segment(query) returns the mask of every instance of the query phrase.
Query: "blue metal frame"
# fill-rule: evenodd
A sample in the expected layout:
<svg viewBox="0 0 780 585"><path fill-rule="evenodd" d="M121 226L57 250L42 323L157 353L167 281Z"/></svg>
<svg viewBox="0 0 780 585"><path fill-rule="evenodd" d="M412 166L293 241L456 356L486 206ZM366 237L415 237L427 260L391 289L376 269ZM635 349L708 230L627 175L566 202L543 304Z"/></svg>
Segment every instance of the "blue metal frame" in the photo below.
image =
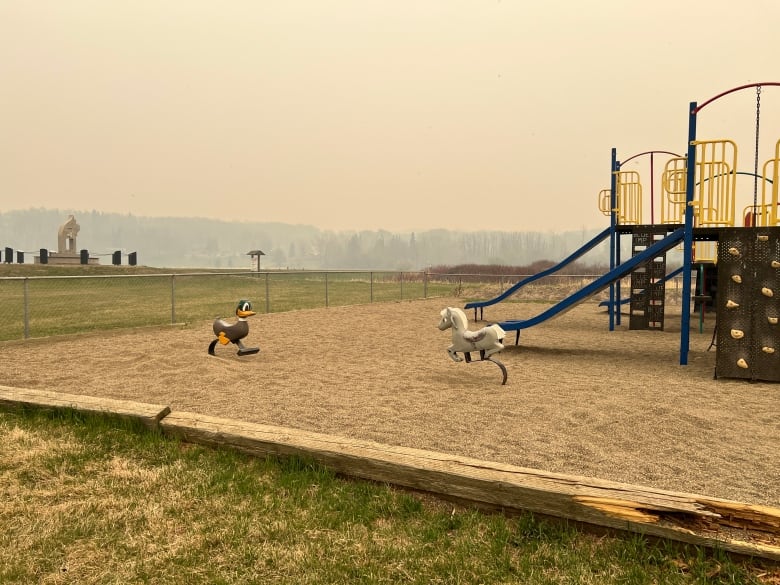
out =
<svg viewBox="0 0 780 585"><path fill-rule="evenodd" d="M677 245L685 236L685 228L679 228L625 262L614 267L610 271L571 295L560 301L537 316L527 319L509 320L498 323L505 331L518 331L518 339L520 330L533 326L562 313L625 277L641 264L654 258L659 254Z"/></svg>
<svg viewBox="0 0 780 585"><path fill-rule="evenodd" d="M617 159L616 148L612 148L611 155L610 194L610 255L609 264L610 272L615 268L617 256L616 249L619 248L619 244L616 227L617 227L617 215L616 173L618 165ZM609 291L609 330L614 331L616 321L615 312L615 308L619 306L619 288L616 288L616 283L611 283ZM619 308L617 313L619 321L620 313Z"/></svg>
<svg viewBox="0 0 780 585"><path fill-rule="evenodd" d="M688 144L686 170L686 202L683 245L683 284L681 304L682 308L680 347L679 365L687 365L690 342L690 314L693 244L693 196L695 183L696 157L696 122L697 102L691 102L689 108Z"/></svg>

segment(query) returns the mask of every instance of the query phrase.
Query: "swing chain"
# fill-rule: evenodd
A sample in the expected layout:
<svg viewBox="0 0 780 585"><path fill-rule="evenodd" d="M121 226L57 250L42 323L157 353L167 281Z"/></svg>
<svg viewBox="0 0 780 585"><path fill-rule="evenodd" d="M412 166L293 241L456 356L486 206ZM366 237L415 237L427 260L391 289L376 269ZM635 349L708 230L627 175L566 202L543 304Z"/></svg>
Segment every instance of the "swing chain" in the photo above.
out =
<svg viewBox="0 0 780 585"><path fill-rule="evenodd" d="M754 195L753 206L754 218L757 213L758 174L759 158L759 153L760 109L761 87L760 85L756 87L756 119L755 142L754 171Z"/></svg>

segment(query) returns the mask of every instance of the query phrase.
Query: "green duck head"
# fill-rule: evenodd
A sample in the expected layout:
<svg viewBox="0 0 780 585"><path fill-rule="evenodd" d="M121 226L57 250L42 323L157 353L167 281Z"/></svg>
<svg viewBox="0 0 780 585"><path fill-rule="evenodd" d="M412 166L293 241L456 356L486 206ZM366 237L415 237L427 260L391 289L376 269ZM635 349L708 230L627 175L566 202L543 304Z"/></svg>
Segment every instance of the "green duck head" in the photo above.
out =
<svg viewBox="0 0 780 585"><path fill-rule="evenodd" d="M236 315L240 318L245 318L256 314L252 309L251 302L247 300L239 300L236 310Z"/></svg>

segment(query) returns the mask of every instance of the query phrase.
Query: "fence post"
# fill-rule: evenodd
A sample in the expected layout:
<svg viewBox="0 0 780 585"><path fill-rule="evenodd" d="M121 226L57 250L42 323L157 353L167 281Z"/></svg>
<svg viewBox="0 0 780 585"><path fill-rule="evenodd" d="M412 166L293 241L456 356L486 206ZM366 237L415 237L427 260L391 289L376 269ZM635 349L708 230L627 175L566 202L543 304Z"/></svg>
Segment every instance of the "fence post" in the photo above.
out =
<svg viewBox="0 0 780 585"><path fill-rule="evenodd" d="M373 303L374 297L373 291L374 279L374 274L372 270L370 273L370 302Z"/></svg>
<svg viewBox="0 0 780 585"><path fill-rule="evenodd" d="M270 313L270 299L269 295L270 293L269 278L269 274L267 271L265 274L265 310L266 314Z"/></svg>
<svg viewBox="0 0 780 585"><path fill-rule="evenodd" d="M403 300L403 287L404 277L403 279L404 273L402 272L400 272L400 300Z"/></svg>
<svg viewBox="0 0 780 585"><path fill-rule="evenodd" d="M325 274L325 307L327 308L329 305L328 277L328 273L327 271L323 274Z"/></svg>
<svg viewBox="0 0 780 585"><path fill-rule="evenodd" d="M174 324L176 323L175 298L175 276L173 273L171 276L171 323Z"/></svg>
<svg viewBox="0 0 780 585"><path fill-rule="evenodd" d="M424 299L427 299L428 289L428 272L424 270L423 274L424 284Z"/></svg>
<svg viewBox="0 0 780 585"><path fill-rule="evenodd" d="M29 278L25 276L24 283L24 292L23 296L24 300L23 304L24 306L24 339L28 339L30 334L29 331Z"/></svg>

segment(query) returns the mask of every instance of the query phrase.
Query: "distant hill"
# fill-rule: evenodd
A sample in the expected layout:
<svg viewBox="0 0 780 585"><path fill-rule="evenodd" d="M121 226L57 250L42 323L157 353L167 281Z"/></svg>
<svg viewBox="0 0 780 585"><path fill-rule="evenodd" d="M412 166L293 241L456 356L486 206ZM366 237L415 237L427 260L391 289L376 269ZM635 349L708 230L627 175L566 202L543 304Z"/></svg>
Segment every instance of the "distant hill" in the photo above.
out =
<svg viewBox="0 0 780 585"><path fill-rule="evenodd" d="M100 263L109 264L111 251L122 250L124 264L128 253L136 251L139 265L176 268L250 268L251 261L247 253L251 250L262 250L261 268L322 269L419 270L433 265L496 264L511 266L528 265L540 260L561 260L591 238L600 230L553 233L481 231L465 232L437 229L418 232L396 233L382 230L333 232L311 226L269 222L226 222L212 219L190 218L155 218L123 214L65 209L30 209L0 213L0 249L7 247L27 252L26 263L42 248L57 250L57 231L72 213L80 226L76 247L89 250L90 255L106 255ZM586 264L603 264L608 262L608 248L602 244L582 260Z"/></svg>

